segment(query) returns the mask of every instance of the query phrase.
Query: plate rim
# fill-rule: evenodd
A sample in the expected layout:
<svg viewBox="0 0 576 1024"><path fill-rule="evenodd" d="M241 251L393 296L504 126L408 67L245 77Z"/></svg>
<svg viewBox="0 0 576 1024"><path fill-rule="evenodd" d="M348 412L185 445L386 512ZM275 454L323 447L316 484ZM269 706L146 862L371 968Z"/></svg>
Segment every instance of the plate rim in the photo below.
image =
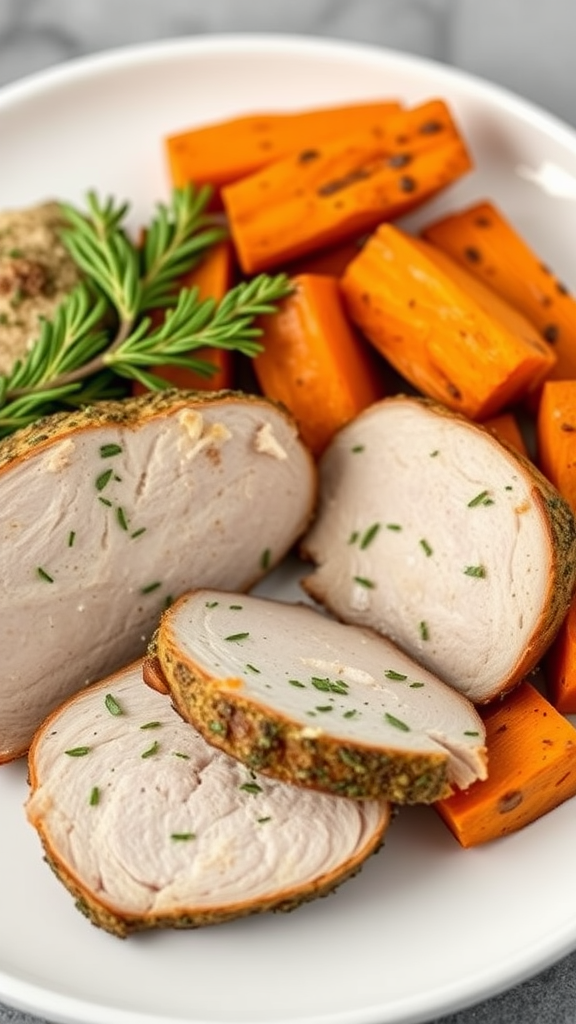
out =
<svg viewBox="0 0 576 1024"><path fill-rule="evenodd" d="M40 92L65 85L80 78L94 77L127 67L164 59L169 53L175 56L194 55L207 55L213 52L242 53L248 48L264 53L272 50L322 55L336 59L361 57L377 64L384 62L415 70L429 70L468 91L485 96L523 120L527 120L554 134L561 143L576 150L576 129L549 110L503 86L454 65L446 64L437 59L367 42L351 41L335 37L305 35L296 33L247 32L170 37L154 41L128 44L100 50L69 58L0 86L0 110L32 98Z"/></svg>

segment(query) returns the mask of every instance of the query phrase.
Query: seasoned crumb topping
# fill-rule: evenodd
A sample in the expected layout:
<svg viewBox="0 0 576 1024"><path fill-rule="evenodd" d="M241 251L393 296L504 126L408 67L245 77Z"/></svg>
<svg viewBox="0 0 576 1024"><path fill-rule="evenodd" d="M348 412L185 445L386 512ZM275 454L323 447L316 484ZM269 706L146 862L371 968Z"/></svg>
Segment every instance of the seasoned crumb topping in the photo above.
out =
<svg viewBox="0 0 576 1024"><path fill-rule="evenodd" d="M16 361L28 352L38 337L41 318L52 318L58 305L79 280L79 272L60 239L59 233L63 223L57 202L48 202L25 209L0 212L0 374L8 373Z"/></svg>
<svg viewBox="0 0 576 1024"><path fill-rule="evenodd" d="M255 448L257 452L269 455L275 458L282 460L287 458L287 453L275 437L272 425L266 421L257 431L255 437Z"/></svg>

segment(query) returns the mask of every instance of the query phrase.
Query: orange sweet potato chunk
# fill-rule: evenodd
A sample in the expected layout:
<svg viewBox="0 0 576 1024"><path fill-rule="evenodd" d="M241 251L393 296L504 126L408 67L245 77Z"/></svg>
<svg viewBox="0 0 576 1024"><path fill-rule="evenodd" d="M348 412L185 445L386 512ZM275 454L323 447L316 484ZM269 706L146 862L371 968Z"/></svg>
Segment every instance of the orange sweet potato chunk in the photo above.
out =
<svg viewBox="0 0 576 1024"><path fill-rule="evenodd" d="M436 810L462 846L468 848L496 839L523 828L576 794L576 730L533 685L525 681L503 699L492 704L481 712L486 726L488 759L488 779L473 783L467 791L460 791L434 805Z"/></svg>
<svg viewBox="0 0 576 1024"><path fill-rule="evenodd" d="M476 420L483 420L502 411L529 394L548 373L555 357L530 323L515 310L430 244L411 236L391 224L381 224L370 237L357 257L349 263L341 279L341 286L349 315L359 328L396 370L421 392Z"/></svg>
<svg viewBox="0 0 576 1024"><path fill-rule="evenodd" d="M446 216L423 229L423 236L440 248L519 310L535 325L542 337L553 349L558 359L550 374L551 379L576 379L576 301L563 284L499 209L493 203L484 201Z"/></svg>
<svg viewBox="0 0 576 1024"><path fill-rule="evenodd" d="M537 445L538 461L540 468L570 505L576 514L576 380L566 381L546 381L542 390L537 416Z"/></svg>
<svg viewBox="0 0 576 1024"><path fill-rule="evenodd" d="M393 115L377 130L365 129L342 135L276 161L263 169L223 188L221 193L241 268L247 274L263 271L370 231L379 223L405 214L470 170L472 161L464 140L445 101L431 101Z"/></svg>
<svg viewBox="0 0 576 1024"><path fill-rule="evenodd" d="M363 128L379 129L391 114L398 112L400 105L396 100L386 100L282 113L262 113L232 118L171 134L165 140L165 148L172 185L180 187L189 182L212 185L216 189L255 172L292 152L302 152L333 137Z"/></svg>
<svg viewBox="0 0 576 1024"><path fill-rule="evenodd" d="M336 278L323 275L303 274L293 278L294 292L280 303L277 312L266 316L262 322L264 351L253 360L254 370L263 393L268 397L285 405L294 415L303 439L315 455L319 456L336 431L370 404L384 395L384 382L376 361L377 357L362 338L358 337L345 316Z"/></svg>

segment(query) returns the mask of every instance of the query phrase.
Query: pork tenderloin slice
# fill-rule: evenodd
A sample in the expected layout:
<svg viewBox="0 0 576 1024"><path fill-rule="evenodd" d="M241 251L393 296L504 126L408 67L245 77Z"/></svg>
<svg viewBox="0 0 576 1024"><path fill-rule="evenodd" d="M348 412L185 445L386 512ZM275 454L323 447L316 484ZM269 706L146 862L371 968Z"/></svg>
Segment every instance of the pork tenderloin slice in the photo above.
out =
<svg viewBox="0 0 576 1024"><path fill-rule="evenodd" d="M282 780L329 792L362 798L382 797L397 803L432 802L455 787L463 787L486 775L485 730L473 705L370 629L344 625L305 605L203 589L185 595L163 614L144 677L157 687L162 674L177 710L211 742L252 768Z"/></svg>
<svg viewBox="0 0 576 1024"><path fill-rule="evenodd" d="M289 415L268 400L232 393L168 392L121 402L101 403L81 413L57 415L9 438L0 445L0 645L3 653L0 681L0 763L24 752L41 720L71 693L142 655L162 610L169 601L194 585L207 585L246 590L281 559L308 525L316 493L316 468Z"/></svg>
<svg viewBox="0 0 576 1024"><path fill-rule="evenodd" d="M39 728L29 752L31 790L26 815L39 834L48 862L92 922L121 937L138 930L165 927L194 927L268 910L289 910L304 901L326 894L359 869L365 859L380 846L390 819L390 805L383 801L358 801L304 791L246 770L240 763L211 746L175 712L168 701L142 683L142 664L138 662L74 695Z"/></svg>
<svg viewBox="0 0 576 1024"><path fill-rule="evenodd" d="M555 635L568 609L576 577L576 526L567 503L533 465L486 430L448 410L418 398L392 397L375 404L336 436L320 463L320 499L317 517L302 544L303 554L317 565L315 571L303 580L305 591L343 621L367 625L389 637L415 659L479 704L514 686L537 664Z"/></svg>

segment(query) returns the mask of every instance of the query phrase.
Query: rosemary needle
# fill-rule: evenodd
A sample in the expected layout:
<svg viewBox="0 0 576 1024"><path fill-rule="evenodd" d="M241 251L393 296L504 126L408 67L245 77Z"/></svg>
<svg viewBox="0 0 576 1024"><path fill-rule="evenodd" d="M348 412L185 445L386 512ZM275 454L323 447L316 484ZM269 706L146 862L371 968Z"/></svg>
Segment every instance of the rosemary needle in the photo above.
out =
<svg viewBox="0 0 576 1024"><path fill-rule="evenodd" d="M128 393L127 379L137 380L151 391L167 387L167 382L149 369L158 365L172 365L190 369L209 377L216 368L193 352L206 345L254 356L262 349L257 340L262 332L255 322L257 317L274 311L276 303L293 290L285 273L273 277L263 274L231 289L219 304L213 299L200 300L198 289L179 288L179 280L226 232L215 215L205 212L212 192L208 187L197 189L190 185L173 191L170 204L160 204L145 231L142 247L130 240L125 225L129 207L110 198L101 201L93 191L87 194L87 209L84 213L65 203L61 207L67 223L62 240L85 277L61 303L51 321L42 320L38 338L25 358L18 362L8 375L0 376L0 436L9 434L46 414L63 408L86 405L103 398L118 398ZM164 321L153 323L149 311L164 309Z"/></svg>

